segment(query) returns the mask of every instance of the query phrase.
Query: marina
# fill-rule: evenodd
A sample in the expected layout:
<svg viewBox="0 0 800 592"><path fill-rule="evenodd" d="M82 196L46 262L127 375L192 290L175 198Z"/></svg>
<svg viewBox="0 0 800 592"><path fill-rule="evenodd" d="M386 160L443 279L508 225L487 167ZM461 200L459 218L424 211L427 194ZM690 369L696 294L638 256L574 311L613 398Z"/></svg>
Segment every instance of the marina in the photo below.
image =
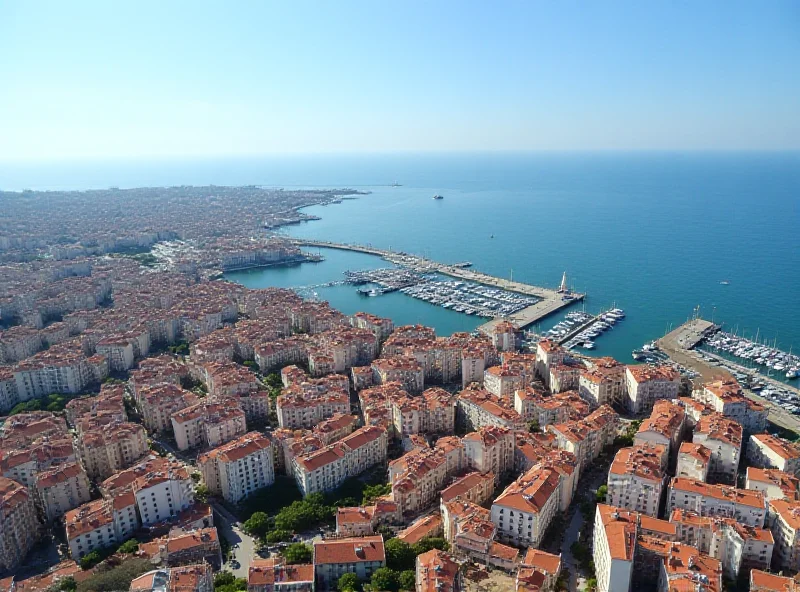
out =
<svg viewBox="0 0 800 592"><path fill-rule="evenodd" d="M583 311L568 312L565 319L543 334L546 338L555 340L569 350L576 348L591 350L595 349L594 340L604 332L613 328L616 323L624 319L626 313L621 309L615 308L595 316Z"/></svg>
<svg viewBox="0 0 800 592"><path fill-rule="evenodd" d="M303 239L291 239L296 246L327 248L358 252L378 256L391 263L419 274L436 274L447 275L463 282L468 282L533 298L532 303L513 312L498 314L477 329L489 334L496 324L503 321L510 321L520 328L525 328L558 311L584 300L585 294L568 289L566 283L566 273L562 278L561 286L557 289L536 286L479 272L469 268L471 262L464 262L454 265L443 264L426 258L407 253L380 249L369 246ZM488 307L477 308L488 312ZM376 289L375 295L383 293ZM471 303L466 306L474 308Z"/></svg>
<svg viewBox="0 0 800 592"><path fill-rule="evenodd" d="M759 342L757 337L753 340L720 330L707 338L704 343L705 347L717 353L725 353L740 362L744 367L748 367L764 373L768 376L784 377L788 380L794 380L800 378L800 356L789 352L784 352L773 346Z"/></svg>

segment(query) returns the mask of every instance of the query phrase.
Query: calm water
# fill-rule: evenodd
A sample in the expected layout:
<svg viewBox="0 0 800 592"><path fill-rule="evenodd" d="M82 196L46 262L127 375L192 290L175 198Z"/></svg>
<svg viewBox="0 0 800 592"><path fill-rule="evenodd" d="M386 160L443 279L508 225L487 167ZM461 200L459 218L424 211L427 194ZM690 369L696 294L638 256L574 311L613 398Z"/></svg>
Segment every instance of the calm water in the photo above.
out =
<svg viewBox="0 0 800 592"><path fill-rule="evenodd" d="M307 208L323 219L285 230L293 236L362 243L419 253L447 263L470 259L478 270L541 285L556 285L565 269L573 288L589 293L585 308L593 312L614 304L626 310L628 319L598 339L596 353L630 360L630 351L685 320L698 304L702 314L748 335L757 333L787 349L800 347L800 153L728 154L649 153L645 154L536 154L392 155L361 157L312 157L259 160L118 164L92 166L0 167L0 188L71 188L179 184L258 184L274 186L348 186L369 189L373 194L334 206ZM481 321L397 294L373 298L359 297L351 286L317 289L318 295L348 313L361 309L393 317L397 323L422 322L436 327L439 334L471 329ZM230 278L250 286L307 286L340 279L342 270L386 265L375 257L326 250L324 263L230 274ZM555 317L541 324L544 329L557 322ZM444 201L431 200L433 193L442 193ZM396 180L404 186L395 188L384 186Z"/></svg>

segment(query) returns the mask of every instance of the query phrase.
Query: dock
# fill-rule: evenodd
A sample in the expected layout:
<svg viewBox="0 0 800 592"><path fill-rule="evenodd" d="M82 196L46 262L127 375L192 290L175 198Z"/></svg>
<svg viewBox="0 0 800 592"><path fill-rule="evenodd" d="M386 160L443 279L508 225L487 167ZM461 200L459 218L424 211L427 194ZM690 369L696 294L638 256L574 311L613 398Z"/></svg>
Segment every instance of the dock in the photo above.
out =
<svg viewBox="0 0 800 592"><path fill-rule="evenodd" d="M527 327L556 312L584 299L586 294L572 292L568 295L553 289L523 283L490 275L455 265L444 264L422 257L406 253L379 249L369 246L302 239L291 239L294 245L301 246L346 250L378 256L392 263L410 268L423 273L438 273L463 280L503 289L525 295L535 297L539 300L534 304L506 317L492 319L477 328L482 332L491 333L495 325L504 321L510 321L520 328Z"/></svg>
<svg viewBox="0 0 800 592"><path fill-rule="evenodd" d="M730 371L723 367L709 364L694 348L709 334L716 330L717 326L708 321L699 318L690 320L658 340L657 345L673 361L700 374L695 381L695 387L700 388L703 383L719 379L735 379ZM746 396L769 409L769 421L778 426L800 434L800 417L791 414L755 392L742 388ZM756 372L757 377L776 388L788 390L800 395L800 389L772 379ZM714 358L744 373L753 373L752 369L745 368L712 353L703 351L704 356Z"/></svg>

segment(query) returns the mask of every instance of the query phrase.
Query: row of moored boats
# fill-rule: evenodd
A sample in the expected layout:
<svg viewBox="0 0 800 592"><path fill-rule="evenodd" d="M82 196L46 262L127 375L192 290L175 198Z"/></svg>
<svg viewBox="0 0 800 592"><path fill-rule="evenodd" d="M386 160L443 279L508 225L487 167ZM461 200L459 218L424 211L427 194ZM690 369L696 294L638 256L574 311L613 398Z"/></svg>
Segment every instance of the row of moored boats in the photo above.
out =
<svg viewBox="0 0 800 592"><path fill-rule="evenodd" d="M776 348L729 333L719 331L706 340L707 345L715 350L725 352L730 355L744 360L748 360L757 365L784 375L788 379L795 379L800 377L800 356L782 351Z"/></svg>
<svg viewBox="0 0 800 592"><path fill-rule="evenodd" d="M573 332L579 327L591 322L594 317L595 321L573 336L563 345L567 349L578 347L589 350L595 349L594 340L607 330L611 328L626 316L622 309L614 308L595 317L587 313L577 311L568 313L564 319L543 335L549 339L560 340Z"/></svg>

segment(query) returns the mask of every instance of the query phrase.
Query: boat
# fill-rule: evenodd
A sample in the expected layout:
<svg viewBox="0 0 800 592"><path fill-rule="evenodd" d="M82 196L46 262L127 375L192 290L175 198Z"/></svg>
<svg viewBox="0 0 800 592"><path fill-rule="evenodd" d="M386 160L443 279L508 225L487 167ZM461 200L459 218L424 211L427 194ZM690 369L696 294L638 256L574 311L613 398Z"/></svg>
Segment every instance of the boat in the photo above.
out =
<svg viewBox="0 0 800 592"><path fill-rule="evenodd" d="M595 347L594 343L590 341L587 341L582 344L583 349L584 348L590 350L595 348Z"/></svg>
<svg viewBox="0 0 800 592"><path fill-rule="evenodd" d="M718 283L721 285L730 285L730 281L728 280L722 280Z"/></svg>
<svg viewBox="0 0 800 592"><path fill-rule="evenodd" d="M391 185L391 187L401 187L402 185L398 183L399 182L395 180Z"/></svg>
<svg viewBox="0 0 800 592"><path fill-rule="evenodd" d="M443 196L439 194L435 194L433 197L434 200L442 200L443 198Z"/></svg>
<svg viewBox="0 0 800 592"><path fill-rule="evenodd" d="M493 239L494 238L494 234L491 234L490 237L490 239Z"/></svg>

